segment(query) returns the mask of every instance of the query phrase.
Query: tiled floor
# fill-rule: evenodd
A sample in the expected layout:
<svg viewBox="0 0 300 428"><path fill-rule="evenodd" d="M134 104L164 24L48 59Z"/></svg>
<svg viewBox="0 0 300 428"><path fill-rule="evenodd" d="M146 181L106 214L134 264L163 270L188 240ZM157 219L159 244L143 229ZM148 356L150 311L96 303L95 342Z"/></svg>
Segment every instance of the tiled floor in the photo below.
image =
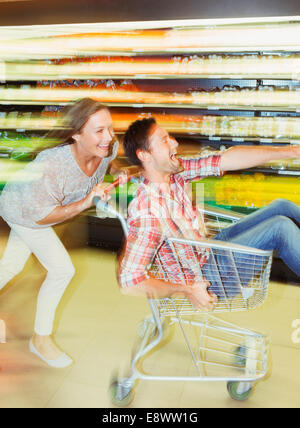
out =
<svg viewBox="0 0 300 428"><path fill-rule="evenodd" d="M126 373L133 348L137 343L136 326L149 312L146 299L125 297L120 294L115 278L115 253L94 248L83 247L70 249L70 253L77 272L64 297L57 314L56 342L73 357L76 363L69 368L60 370L48 368L42 361L28 352L28 342L32 332L37 292L45 274L44 270L32 256L24 270L0 293L0 318L7 323L7 343L0 345L0 407L39 407L44 408L75 407L100 408L111 407L107 391L110 380L115 372ZM222 314L222 318L233 321L237 324L270 334L271 338L272 361L268 377L257 385L253 394L247 402L235 402L228 396L225 383L139 381L135 389L135 398L131 407L163 408L170 407L182 408L219 407L300 407L300 344L292 341L293 321L300 318L300 287L271 283L268 299L263 306L252 312L229 314ZM190 371L192 366L189 358L182 353L176 343L157 350L145 363L144 369L165 374ZM0 257L5 246L7 229L0 236ZM294 339L300 338L300 330L298 336L295 331Z"/></svg>

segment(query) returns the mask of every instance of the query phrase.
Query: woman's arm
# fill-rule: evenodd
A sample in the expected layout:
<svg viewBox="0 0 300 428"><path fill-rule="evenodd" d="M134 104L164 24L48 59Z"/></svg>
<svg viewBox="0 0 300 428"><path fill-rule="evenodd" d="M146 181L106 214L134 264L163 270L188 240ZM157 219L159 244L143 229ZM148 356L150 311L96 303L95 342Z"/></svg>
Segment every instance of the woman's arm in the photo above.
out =
<svg viewBox="0 0 300 428"><path fill-rule="evenodd" d="M108 200L109 198L105 192L105 188L110 184L108 183L98 183L93 189L86 197L79 201L63 206L58 206L46 217L36 222L37 224L42 225L61 223L74 217L87 209L91 208L93 205L93 200L95 196L99 196L102 200Z"/></svg>

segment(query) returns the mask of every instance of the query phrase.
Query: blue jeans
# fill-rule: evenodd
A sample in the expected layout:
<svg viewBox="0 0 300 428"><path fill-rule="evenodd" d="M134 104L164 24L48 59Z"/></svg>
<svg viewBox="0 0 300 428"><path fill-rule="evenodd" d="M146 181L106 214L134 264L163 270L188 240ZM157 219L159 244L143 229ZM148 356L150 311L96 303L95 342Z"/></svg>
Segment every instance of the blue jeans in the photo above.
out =
<svg viewBox="0 0 300 428"><path fill-rule="evenodd" d="M276 250L280 258L300 277L300 228L300 207L290 201L283 199L277 199L265 207L251 214L234 224L224 229L215 236L214 239L252 247L263 250ZM247 286L251 278L243 278L243 273L237 272L233 262L228 257L224 252L219 254L216 259L219 269L218 273L225 284L225 289L227 280L228 297L233 297L236 293L237 288L233 286L234 280L234 276L240 274L239 276L243 286ZM215 273L214 261L210 260L209 261L203 272L207 279L212 285L211 289L222 299L224 292L220 286L220 281L216 281L216 275L212 275L213 270ZM240 260L234 260L239 271ZM252 257L247 256L248 260Z"/></svg>

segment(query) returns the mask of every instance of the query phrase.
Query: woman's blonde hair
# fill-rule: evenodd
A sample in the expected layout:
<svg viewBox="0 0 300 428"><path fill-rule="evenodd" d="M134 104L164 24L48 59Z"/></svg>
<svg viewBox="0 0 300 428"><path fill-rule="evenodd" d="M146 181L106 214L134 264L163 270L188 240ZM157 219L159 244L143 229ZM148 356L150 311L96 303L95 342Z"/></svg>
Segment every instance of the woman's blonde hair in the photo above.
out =
<svg viewBox="0 0 300 428"><path fill-rule="evenodd" d="M73 135L79 133L84 126L88 120L90 116L99 111L108 108L105 105L93 99L89 98L84 98L78 100L73 103L66 106L62 111L62 115L59 121L59 126L53 130L49 131L46 137L47 139L56 140L58 144L62 145L74 143Z"/></svg>

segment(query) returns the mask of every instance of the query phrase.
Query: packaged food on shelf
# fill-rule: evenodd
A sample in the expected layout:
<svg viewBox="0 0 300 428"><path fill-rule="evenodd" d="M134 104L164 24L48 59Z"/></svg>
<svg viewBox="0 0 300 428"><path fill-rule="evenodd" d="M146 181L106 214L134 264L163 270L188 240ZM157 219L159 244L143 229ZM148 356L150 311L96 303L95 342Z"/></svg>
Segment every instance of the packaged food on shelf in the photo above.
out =
<svg viewBox="0 0 300 428"><path fill-rule="evenodd" d="M183 55L160 56L156 55L149 56L83 56L58 60L30 61L21 63L12 61L6 63L7 80L22 81L46 79L50 80L61 79L65 80L72 79L87 79L105 77L111 78L117 76L121 77L142 76L160 76L164 77L173 76L179 77L192 76L199 78L221 76L229 78L236 76L260 78L272 77L276 78L295 79L299 78L300 59L297 54L291 53L283 56L269 55L214 55L194 55L190 57Z"/></svg>

